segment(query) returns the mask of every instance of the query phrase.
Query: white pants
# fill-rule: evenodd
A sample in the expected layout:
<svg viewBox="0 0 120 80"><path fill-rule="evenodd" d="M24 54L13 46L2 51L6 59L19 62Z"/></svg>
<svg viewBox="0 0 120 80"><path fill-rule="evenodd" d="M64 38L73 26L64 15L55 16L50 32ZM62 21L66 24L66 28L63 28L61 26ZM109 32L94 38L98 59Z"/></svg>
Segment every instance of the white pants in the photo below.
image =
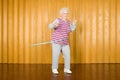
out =
<svg viewBox="0 0 120 80"><path fill-rule="evenodd" d="M63 46L58 44L52 43L52 69L58 69L58 63L61 50L62 50L63 55L64 59L64 64L65 62L64 69L70 69L70 49L69 45L67 45Z"/></svg>

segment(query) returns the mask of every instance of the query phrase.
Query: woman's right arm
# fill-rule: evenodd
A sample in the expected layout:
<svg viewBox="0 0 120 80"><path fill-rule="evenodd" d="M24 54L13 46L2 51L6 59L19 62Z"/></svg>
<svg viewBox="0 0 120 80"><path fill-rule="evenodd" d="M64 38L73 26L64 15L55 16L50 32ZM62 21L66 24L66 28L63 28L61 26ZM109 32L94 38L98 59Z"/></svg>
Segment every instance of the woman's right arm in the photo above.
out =
<svg viewBox="0 0 120 80"><path fill-rule="evenodd" d="M51 24L50 22L49 27L51 29L53 29L57 27L59 23L58 19L54 20Z"/></svg>

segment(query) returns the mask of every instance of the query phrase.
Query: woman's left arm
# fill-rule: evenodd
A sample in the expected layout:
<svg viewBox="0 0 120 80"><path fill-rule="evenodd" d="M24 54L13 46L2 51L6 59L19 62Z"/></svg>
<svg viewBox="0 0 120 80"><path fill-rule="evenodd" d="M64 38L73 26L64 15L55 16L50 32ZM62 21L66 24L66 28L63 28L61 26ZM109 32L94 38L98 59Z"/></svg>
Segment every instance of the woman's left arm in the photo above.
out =
<svg viewBox="0 0 120 80"><path fill-rule="evenodd" d="M76 22L78 21L74 20L71 24L70 27L71 31L74 31L76 28Z"/></svg>

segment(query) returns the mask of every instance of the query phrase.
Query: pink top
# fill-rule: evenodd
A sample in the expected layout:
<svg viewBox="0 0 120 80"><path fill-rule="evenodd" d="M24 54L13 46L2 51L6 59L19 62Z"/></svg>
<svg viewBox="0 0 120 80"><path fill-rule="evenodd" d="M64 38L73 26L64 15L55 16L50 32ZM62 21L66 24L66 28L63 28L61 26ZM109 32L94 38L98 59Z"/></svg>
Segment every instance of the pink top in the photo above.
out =
<svg viewBox="0 0 120 80"><path fill-rule="evenodd" d="M69 43L68 42L68 38L70 31L71 33L70 25L70 21L65 21L59 18L58 17L59 25L58 24L57 28L54 28L54 32L52 33L51 40L52 41L57 44L64 45L68 45Z"/></svg>

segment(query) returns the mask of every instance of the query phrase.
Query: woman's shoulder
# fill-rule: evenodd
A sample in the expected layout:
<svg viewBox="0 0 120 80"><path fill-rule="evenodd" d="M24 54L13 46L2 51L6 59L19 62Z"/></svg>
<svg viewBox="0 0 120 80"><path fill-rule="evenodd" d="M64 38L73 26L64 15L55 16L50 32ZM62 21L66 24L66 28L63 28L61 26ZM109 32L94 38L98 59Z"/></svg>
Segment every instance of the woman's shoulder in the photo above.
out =
<svg viewBox="0 0 120 80"><path fill-rule="evenodd" d="M56 20L60 20L62 18L58 17L57 16Z"/></svg>

